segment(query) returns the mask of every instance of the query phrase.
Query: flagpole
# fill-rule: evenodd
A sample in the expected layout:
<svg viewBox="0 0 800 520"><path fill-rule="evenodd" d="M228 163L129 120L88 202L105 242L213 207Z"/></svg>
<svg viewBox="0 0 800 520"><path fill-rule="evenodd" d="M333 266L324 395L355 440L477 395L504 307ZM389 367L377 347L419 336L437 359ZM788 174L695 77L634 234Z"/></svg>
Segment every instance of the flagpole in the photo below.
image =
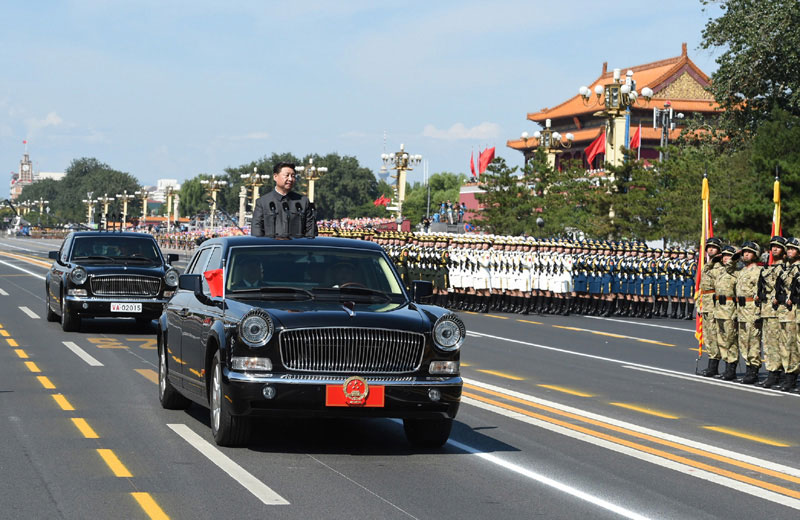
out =
<svg viewBox="0 0 800 520"><path fill-rule="evenodd" d="M696 274L695 291L694 297L697 311L695 336L698 341L698 359L703 356L703 319L702 314L703 310L702 299L702 294L700 290L700 282L706 259L705 246L705 242L709 238L708 233L710 221L709 206L709 187L706 170L703 176L701 192L702 206L702 223L698 261L698 266Z"/></svg>
<svg viewBox="0 0 800 520"><path fill-rule="evenodd" d="M642 159L641 158L642 138L641 132L642 130L641 121L639 124L639 128L638 132L639 138L638 136L639 141L637 151L637 161Z"/></svg>

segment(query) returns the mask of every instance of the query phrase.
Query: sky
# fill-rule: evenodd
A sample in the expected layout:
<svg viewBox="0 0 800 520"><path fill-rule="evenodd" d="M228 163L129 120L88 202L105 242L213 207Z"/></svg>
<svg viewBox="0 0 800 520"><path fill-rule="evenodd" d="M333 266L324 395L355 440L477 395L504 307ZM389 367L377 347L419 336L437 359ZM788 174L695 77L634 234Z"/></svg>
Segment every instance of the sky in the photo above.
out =
<svg viewBox="0 0 800 520"><path fill-rule="evenodd" d="M273 153L291 152L296 155L336 153L357 157L360 164L378 172L382 152L397 151L402 142L410 153L423 155L429 172L467 173L470 154L491 146L513 166L522 165L522 154L506 147L506 141L538 128L525 115L562 102L599 76L604 60L610 68L623 68L679 55L682 42L687 42L690 58L710 76L716 69L716 53L698 48L707 19L718 15L717 6L705 12L699 0L674 0L662 3L617 0L609 10L596 0L526 1L272 1L138 0L12 1L1 2L0 64L5 76L0 86L0 160L8 172L17 171L26 139L35 171L63 172L75 158L93 157L152 186L160 178L188 179L200 173L216 174ZM409 174L410 182L422 181L422 167Z"/></svg>

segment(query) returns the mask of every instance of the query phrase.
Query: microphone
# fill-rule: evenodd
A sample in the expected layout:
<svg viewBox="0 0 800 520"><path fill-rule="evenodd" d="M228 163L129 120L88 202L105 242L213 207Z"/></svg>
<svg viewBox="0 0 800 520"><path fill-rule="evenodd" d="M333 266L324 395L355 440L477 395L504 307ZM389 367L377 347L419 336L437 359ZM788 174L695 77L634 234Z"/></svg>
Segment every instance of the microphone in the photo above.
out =
<svg viewBox="0 0 800 520"><path fill-rule="evenodd" d="M287 212L289 211L289 207L288 202L284 201L282 202L283 210Z"/></svg>
<svg viewBox="0 0 800 520"><path fill-rule="evenodd" d="M272 201L270 201L269 205L271 213L275 213L276 209L275 203Z"/></svg>
<svg viewBox="0 0 800 520"><path fill-rule="evenodd" d="M295 206L298 213L301 213L302 211L302 207L300 203L298 202L296 202Z"/></svg>

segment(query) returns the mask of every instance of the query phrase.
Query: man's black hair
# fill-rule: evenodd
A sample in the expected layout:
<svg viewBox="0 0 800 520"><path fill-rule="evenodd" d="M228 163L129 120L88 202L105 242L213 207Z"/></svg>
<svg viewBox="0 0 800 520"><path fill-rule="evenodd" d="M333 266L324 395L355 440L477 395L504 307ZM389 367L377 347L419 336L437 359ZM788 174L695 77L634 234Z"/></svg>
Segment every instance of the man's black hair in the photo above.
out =
<svg viewBox="0 0 800 520"><path fill-rule="evenodd" d="M296 171L296 167L294 163L281 161L281 162L276 163L273 167L273 174L278 174L281 170L282 168L287 167L291 168L294 171Z"/></svg>

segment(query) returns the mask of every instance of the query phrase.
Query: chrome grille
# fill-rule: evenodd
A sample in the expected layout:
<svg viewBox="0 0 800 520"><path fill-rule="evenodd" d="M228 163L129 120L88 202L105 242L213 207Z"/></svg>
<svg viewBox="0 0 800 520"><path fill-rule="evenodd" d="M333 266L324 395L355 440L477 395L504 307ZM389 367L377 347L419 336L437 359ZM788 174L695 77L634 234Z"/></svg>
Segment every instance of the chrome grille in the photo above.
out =
<svg viewBox="0 0 800 520"><path fill-rule="evenodd" d="M91 277L91 289L93 294L97 296L154 296L158 295L161 282L160 278L146 276L126 275L101 275Z"/></svg>
<svg viewBox="0 0 800 520"><path fill-rule="evenodd" d="M287 330L281 332L279 339L281 356L285 367L289 370L343 373L402 373L414 371L419 368L424 348L424 338L422 334L396 330L353 328L312 328Z"/></svg>

